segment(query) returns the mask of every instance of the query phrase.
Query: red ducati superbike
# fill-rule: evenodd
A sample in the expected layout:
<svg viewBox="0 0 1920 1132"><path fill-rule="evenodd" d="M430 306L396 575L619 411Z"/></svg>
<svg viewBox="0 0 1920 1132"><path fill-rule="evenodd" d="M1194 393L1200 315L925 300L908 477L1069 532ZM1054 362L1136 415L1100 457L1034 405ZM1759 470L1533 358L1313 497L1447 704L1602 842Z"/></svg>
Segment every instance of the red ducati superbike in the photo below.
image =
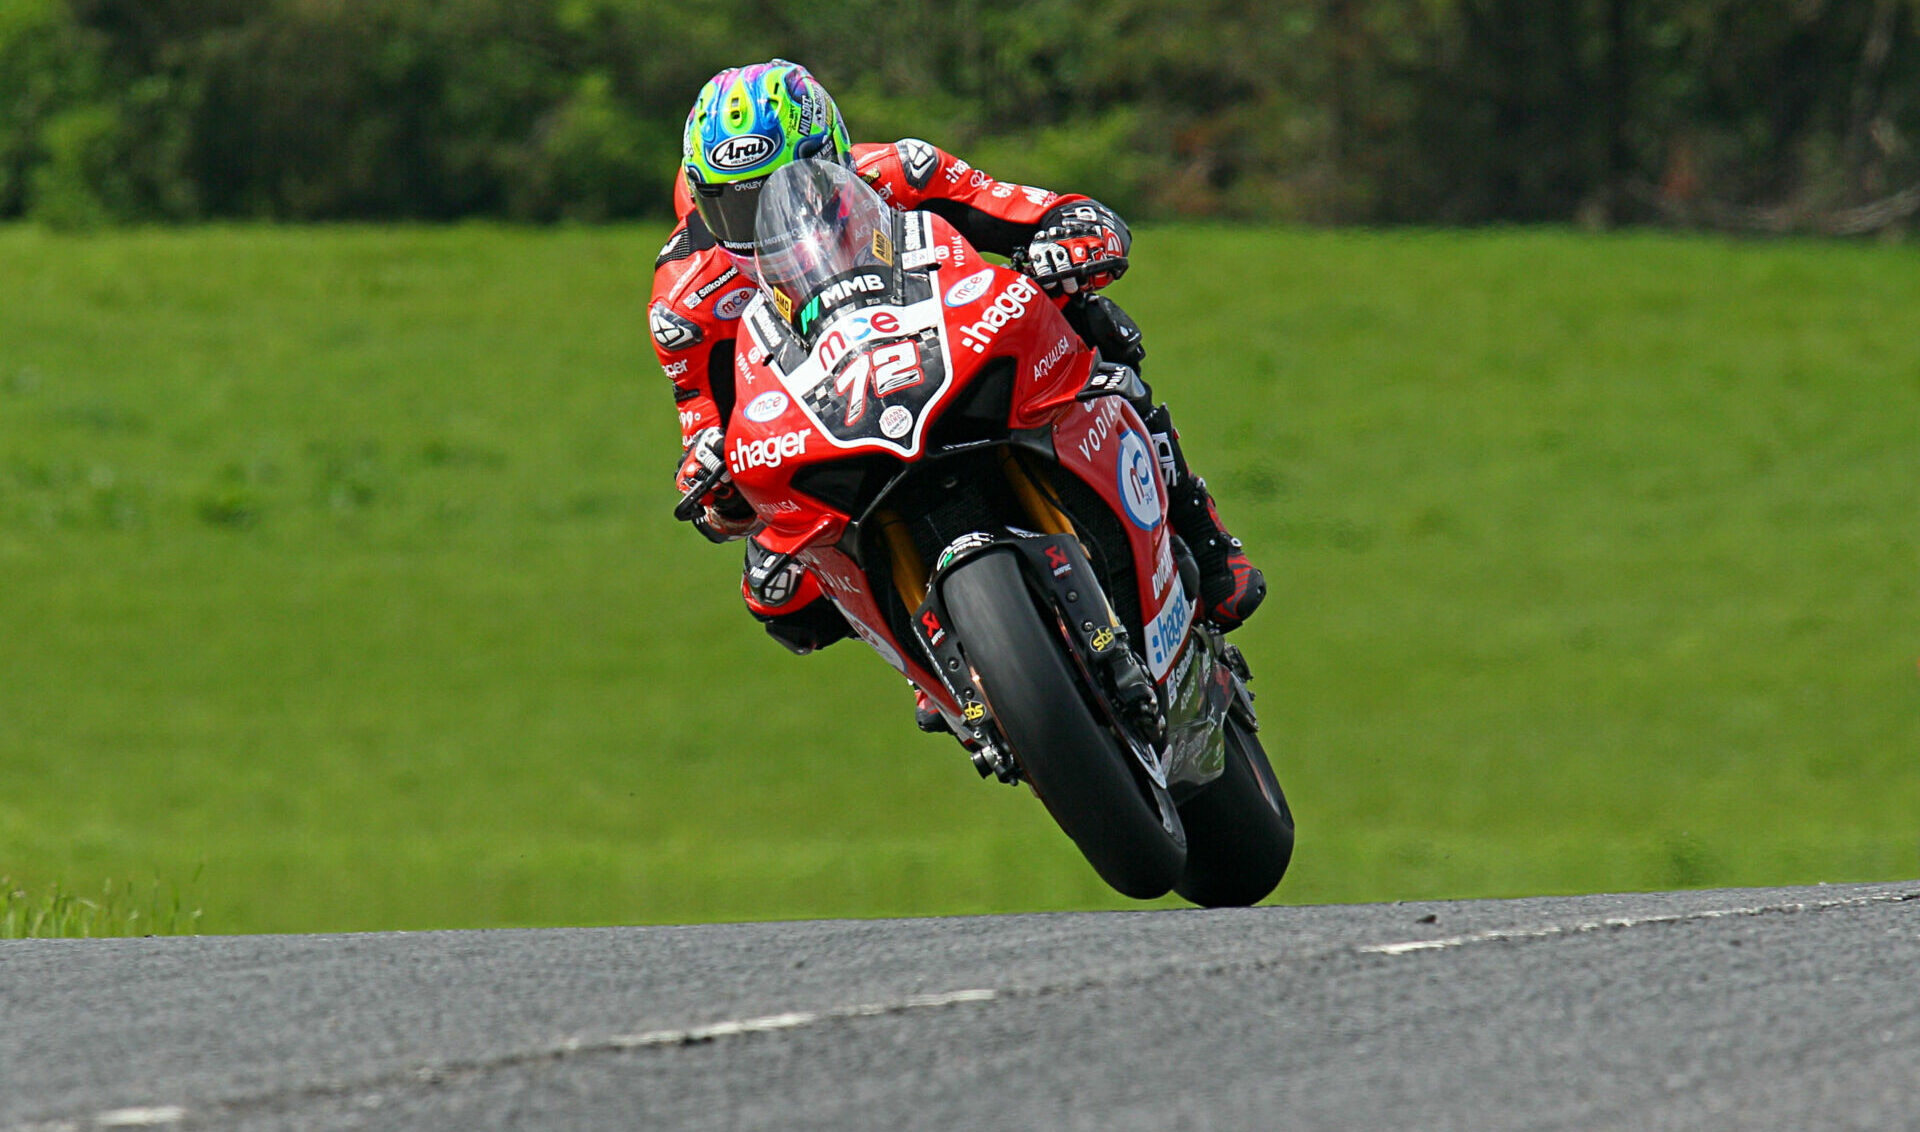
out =
<svg viewBox="0 0 1920 1132"><path fill-rule="evenodd" d="M758 295L747 309L735 359L735 400L726 429L725 471L765 524L758 540L774 555L748 581L776 592L809 569L858 635L936 705L982 775L1029 786L1107 884L1129 897L1152 898L1173 890L1201 906L1249 905L1273 891L1291 860L1294 821L1260 742L1242 654L1195 614L1199 572L1167 521L1167 491L1148 430L1131 403L1145 394L1133 369L1101 361L1030 278L988 262L938 216L890 209L860 178L833 162L801 161L779 169L760 190ZM683 498L676 514L689 519L719 471Z"/></svg>

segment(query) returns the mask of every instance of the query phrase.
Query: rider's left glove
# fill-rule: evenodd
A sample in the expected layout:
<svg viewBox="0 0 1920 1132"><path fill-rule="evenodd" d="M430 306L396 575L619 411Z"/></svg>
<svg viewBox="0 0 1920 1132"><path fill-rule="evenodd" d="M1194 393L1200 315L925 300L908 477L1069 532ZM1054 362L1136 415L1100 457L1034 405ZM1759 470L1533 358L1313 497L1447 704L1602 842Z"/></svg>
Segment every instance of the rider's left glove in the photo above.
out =
<svg viewBox="0 0 1920 1132"><path fill-rule="evenodd" d="M1131 233L1115 213L1094 201L1079 201L1050 210L1027 246L1015 253L1013 266L1038 282L1049 294L1066 295L1101 289L1119 278L1127 268Z"/></svg>
<svg viewBox="0 0 1920 1132"><path fill-rule="evenodd" d="M757 524L757 517L724 470L723 433L718 427L710 427L693 438L686 449L675 478L676 488L684 494L704 479L710 479L717 473L717 483L700 497L700 509L690 521L710 541L721 543L747 537Z"/></svg>

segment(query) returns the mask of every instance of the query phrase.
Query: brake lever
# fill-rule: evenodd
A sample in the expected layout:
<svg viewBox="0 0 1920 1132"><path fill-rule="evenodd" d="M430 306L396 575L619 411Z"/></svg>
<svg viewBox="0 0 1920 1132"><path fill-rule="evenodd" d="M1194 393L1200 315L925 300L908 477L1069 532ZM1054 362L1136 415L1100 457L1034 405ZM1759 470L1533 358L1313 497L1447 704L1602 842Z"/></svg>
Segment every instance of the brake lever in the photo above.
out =
<svg viewBox="0 0 1920 1132"><path fill-rule="evenodd" d="M691 485L676 505L673 512L674 518L679 521L692 521L701 510L701 499L717 485L725 474L725 464L719 464L712 468L704 469Z"/></svg>

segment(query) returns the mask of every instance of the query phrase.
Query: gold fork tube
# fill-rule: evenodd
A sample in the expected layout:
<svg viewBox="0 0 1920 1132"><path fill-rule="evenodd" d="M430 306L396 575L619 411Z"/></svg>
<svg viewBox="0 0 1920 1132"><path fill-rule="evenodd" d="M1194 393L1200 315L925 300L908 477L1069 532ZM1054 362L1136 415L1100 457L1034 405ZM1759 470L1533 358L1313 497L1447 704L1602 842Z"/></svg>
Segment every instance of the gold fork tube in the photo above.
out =
<svg viewBox="0 0 1920 1132"><path fill-rule="evenodd" d="M881 511L877 516L890 551L893 579L896 589L909 612L918 608L927 596L927 570L912 540L905 524L893 511Z"/></svg>
<svg viewBox="0 0 1920 1132"><path fill-rule="evenodd" d="M1010 449L1002 449L1002 467L1008 480L1028 512L1031 520L1043 532L1054 535L1076 535L1069 519L1048 499Z"/></svg>

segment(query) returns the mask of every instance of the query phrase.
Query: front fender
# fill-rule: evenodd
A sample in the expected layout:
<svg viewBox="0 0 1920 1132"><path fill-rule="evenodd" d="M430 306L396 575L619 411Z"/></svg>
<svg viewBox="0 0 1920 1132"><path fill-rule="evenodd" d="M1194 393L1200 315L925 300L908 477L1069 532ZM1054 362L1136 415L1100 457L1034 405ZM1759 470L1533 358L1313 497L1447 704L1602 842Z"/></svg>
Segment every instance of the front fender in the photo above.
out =
<svg viewBox="0 0 1920 1132"><path fill-rule="evenodd" d="M937 559L924 602L913 612L913 630L932 661L932 667L961 709L961 723L974 741L994 744L1002 741L957 635L953 633L941 583L959 567L986 554L1010 554L1020 559L1020 572L1036 599L1059 612L1070 631L1064 640L1081 670L1091 675L1118 659L1114 651L1128 649L1127 637L1076 537L1069 535L1003 536L976 531L951 543ZM1164 787L1166 767L1162 753L1121 728L1145 770ZM1104 699L1105 689L1093 688Z"/></svg>
<svg viewBox="0 0 1920 1132"><path fill-rule="evenodd" d="M1101 663L1106 653L1123 644L1124 633L1077 538L1071 535L995 536L981 532L958 539L941 553L929 582L928 598L914 614L916 632L931 651L947 641L945 626L946 610L940 587L943 577L965 562L985 553L1012 553L1020 556L1023 574L1037 596L1061 611L1073 632L1069 642L1081 661L1089 666Z"/></svg>

